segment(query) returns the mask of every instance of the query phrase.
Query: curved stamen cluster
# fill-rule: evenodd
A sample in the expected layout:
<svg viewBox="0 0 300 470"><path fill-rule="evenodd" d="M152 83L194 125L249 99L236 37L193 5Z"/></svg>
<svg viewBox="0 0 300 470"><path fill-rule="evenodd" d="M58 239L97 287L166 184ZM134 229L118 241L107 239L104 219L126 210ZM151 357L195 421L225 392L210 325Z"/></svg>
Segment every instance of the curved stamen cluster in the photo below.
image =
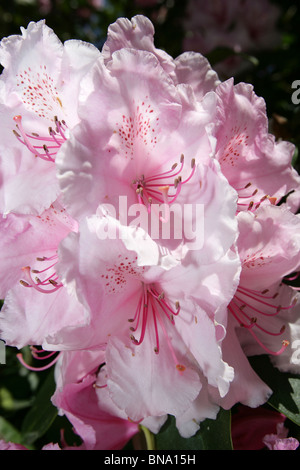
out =
<svg viewBox="0 0 300 470"><path fill-rule="evenodd" d="M35 156L49 162L55 162L56 155L58 151L62 144L66 141L66 137L65 133L67 129L67 126L64 120L60 121L58 120L57 116L54 117L55 129L50 126L48 130L49 134L48 136L41 136L36 133L29 134L25 132L22 123L22 116L18 115L14 117L18 131L14 130L13 131L14 134L20 142L26 146Z"/></svg>
<svg viewBox="0 0 300 470"><path fill-rule="evenodd" d="M63 285L59 280L54 268L57 262L57 254L51 257L47 257L37 258L37 261L42 262L49 262L44 269L39 270L33 269L29 266L21 268L24 274L24 279L20 280L20 283L25 287L30 287L35 289L40 292L45 293L52 293L58 290ZM43 275L43 279L37 276L33 280L32 274L36 274Z"/></svg>
<svg viewBox="0 0 300 470"><path fill-rule="evenodd" d="M256 328L266 334L273 336L279 336L283 334L285 330L284 324L279 331L273 332L261 326L258 319L257 314L267 317L273 317L283 310L287 310L293 308L295 305L295 301L290 305L284 307L272 302L278 295L278 291L273 295L268 295L268 288L261 292L241 286L239 286L235 295L228 308L228 309L235 319L239 322L240 326L247 329L258 343L268 354L275 355L280 355L290 343L286 340L282 340L282 347L277 351L273 351L268 348L262 343L253 330Z"/></svg>
<svg viewBox="0 0 300 470"><path fill-rule="evenodd" d="M59 359L60 353L61 352L55 351L46 351L42 349L39 349L35 346L30 346L31 353L33 358L39 360L44 360L42 361L55 357L50 362L43 366L37 367L32 366L26 363L22 355L23 354L18 352L17 357L21 364L29 370L34 371L43 371L48 369L54 365L57 361Z"/></svg>
<svg viewBox="0 0 300 470"><path fill-rule="evenodd" d="M143 342L148 324L151 320L154 327L156 344L154 348L154 353L159 354L160 348L158 325L159 325L167 342L174 360L176 367L179 371L185 370L185 367L178 362L176 355L170 341L163 319L166 318L173 325L175 324L174 317L178 315L180 311L180 305L177 300L175 304L175 309L171 307L166 300L163 292L159 294L154 285L147 285L143 284L143 288L135 313L134 317L128 320L131 324L135 322L135 326L130 327L131 333L132 331L130 338L135 345L139 345ZM140 338L137 340L133 334L140 330Z"/></svg>
<svg viewBox="0 0 300 470"><path fill-rule="evenodd" d="M169 171L164 172L146 177L143 175L132 182L134 188L136 192L139 203L147 206L149 213L151 210L151 205L153 202L157 203L161 203L169 205L173 203L180 194L182 186L188 182L192 177L195 171L195 159L192 159L191 164L191 171L189 176L184 181L180 175L184 167L184 155L181 154L179 170L177 163L174 163ZM169 193L170 188L174 191L170 194Z"/></svg>
<svg viewBox="0 0 300 470"><path fill-rule="evenodd" d="M276 205L276 198L265 195L261 197L258 196L258 189L251 190L252 184L250 181L245 187L241 188L235 188L238 193L238 199L237 206L238 204L237 212L245 209L253 212L257 210L264 201L268 200L270 204Z"/></svg>

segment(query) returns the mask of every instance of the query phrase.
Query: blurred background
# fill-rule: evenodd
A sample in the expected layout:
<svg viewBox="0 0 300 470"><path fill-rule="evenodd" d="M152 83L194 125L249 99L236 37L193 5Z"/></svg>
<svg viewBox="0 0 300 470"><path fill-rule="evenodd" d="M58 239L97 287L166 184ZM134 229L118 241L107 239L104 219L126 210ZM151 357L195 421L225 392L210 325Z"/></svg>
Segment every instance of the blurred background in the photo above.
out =
<svg viewBox="0 0 300 470"><path fill-rule="evenodd" d="M122 16L130 18L137 14L144 14L153 22L155 29L155 46L164 50L175 58L183 52L191 50L199 52L206 56L222 81L233 76L236 84L241 81L253 84L256 94L265 98L271 131L279 139L289 140L295 144L294 166L300 171L298 152L300 145L300 6L300 0L130 0L0 0L0 38L20 33L20 26L26 27L29 22L44 19L62 41L70 39L79 39L93 43L100 49L105 41L108 26ZM29 446L34 442L37 447L54 439L45 433L52 424L57 437L62 427L70 432L65 418L57 418L57 410L51 405L45 405L43 415L32 406L37 389L42 403L47 404L53 392L54 380L45 373L36 374L20 367L15 357L15 352L8 350L6 359L8 367L0 367L0 435L18 442L21 438L21 433L27 433ZM35 424L39 432L32 432ZM72 442L77 438L71 435Z"/></svg>

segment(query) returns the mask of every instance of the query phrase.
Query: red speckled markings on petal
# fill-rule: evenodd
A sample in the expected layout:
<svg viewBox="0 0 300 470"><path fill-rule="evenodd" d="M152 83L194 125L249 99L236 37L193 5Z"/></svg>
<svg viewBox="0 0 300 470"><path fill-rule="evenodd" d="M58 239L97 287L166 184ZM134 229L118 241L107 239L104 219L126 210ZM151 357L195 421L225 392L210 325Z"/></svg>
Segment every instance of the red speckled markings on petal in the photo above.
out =
<svg viewBox="0 0 300 470"><path fill-rule="evenodd" d="M23 103L29 109L33 111L41 118L52 119L54 115L60 114L62 109L62 103L52 77L48 74L46 65L40 65L37 70L33 70L29 67L21 72L17 76L17 82Z"/></svg>

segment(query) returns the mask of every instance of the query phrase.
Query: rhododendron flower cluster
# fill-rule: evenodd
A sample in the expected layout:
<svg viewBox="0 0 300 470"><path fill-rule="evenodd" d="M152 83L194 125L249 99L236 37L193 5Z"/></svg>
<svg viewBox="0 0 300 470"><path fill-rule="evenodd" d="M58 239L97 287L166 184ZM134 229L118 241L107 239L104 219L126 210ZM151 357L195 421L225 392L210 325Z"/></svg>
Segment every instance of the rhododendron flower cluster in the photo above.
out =
<svg viewBox="0 0 300 470"><path fill-rule="evenodd" d="M145 16L137 16L130 20L122 17L109 27L106 41L101 51L89 44L74 40L62 44L45 22L30 23L20 36L11 36L1 41L0 58L4 69L0 80L1 132L0 240L1 250L0 285L4 305L0 315L0 337L9 345L19 349L30 345L34 359L50 358L50 363L43 361L40 370L55 367L56 390L51 402L67 417L82 441L81 449L121 449L142 426L157 434L169 415L174 416L179 433L186 438L193 436L206 418L216 419L220 408L228 409L239 403L255 408L266 403L273 390L253 371L247 356L267 353L279 370L299 373L299 366L292 361L291 343L300 339L298 291L288 285L288 279L298 272L300 263L300 221L295 200L287 196L299 190L300 177L291 165L294 148L289 142L278 142L269 133L265 104L248 83L235 85L232 78L223 83L200 53L184 53L175 59L154 46L154 26ZM36 371L37 366L26 364L21 352L17 355L24 366Z"/></svg>

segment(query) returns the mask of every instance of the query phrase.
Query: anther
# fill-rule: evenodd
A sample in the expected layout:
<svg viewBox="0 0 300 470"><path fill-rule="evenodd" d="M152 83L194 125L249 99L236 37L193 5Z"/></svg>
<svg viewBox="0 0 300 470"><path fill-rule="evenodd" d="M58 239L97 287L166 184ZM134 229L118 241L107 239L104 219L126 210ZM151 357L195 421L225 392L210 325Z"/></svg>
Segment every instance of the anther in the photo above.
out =
<svg viewBox="0 0 300 470"><path fill-rule="evenodd" d="M14 135L17 137L21 138L21 135L15 130L13 130Z"/></svg>

